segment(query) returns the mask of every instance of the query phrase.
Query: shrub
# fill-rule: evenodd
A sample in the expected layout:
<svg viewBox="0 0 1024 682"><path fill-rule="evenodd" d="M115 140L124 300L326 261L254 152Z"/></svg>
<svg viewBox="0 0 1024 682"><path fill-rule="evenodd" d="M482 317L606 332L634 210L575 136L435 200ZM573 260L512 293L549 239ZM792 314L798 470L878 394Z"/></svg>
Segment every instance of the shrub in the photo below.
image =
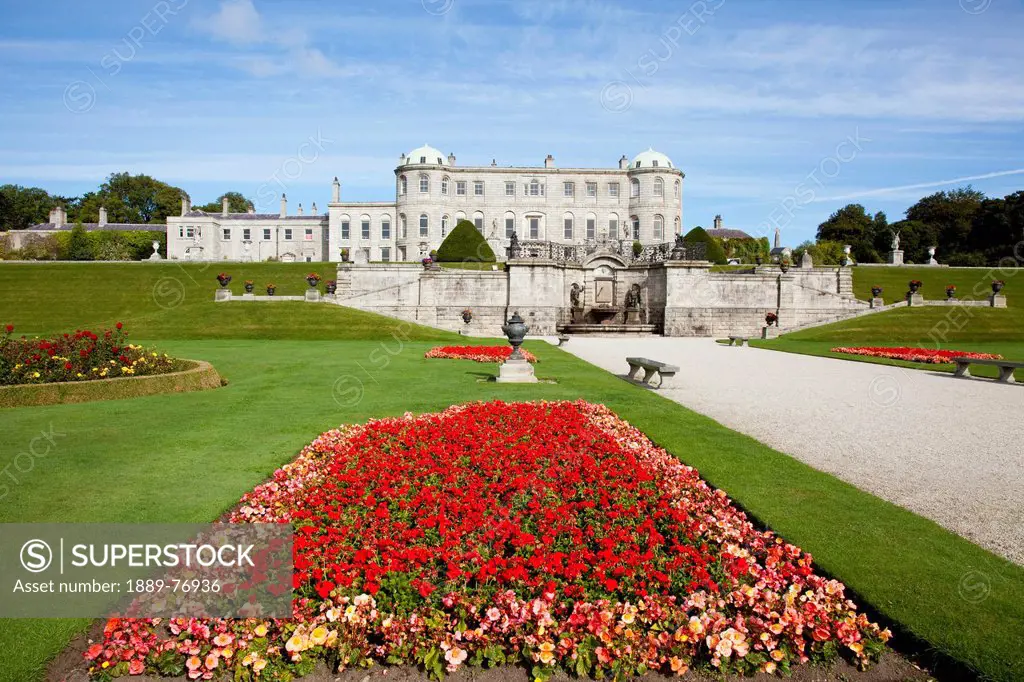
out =
<svg viewBox="0 0 1024 682"><path fill-rule="evenodd" d="M697 243L703 243L707 244L706 251L706 260L716 264L726 264L727 260L725 253L720 244L713 238L701 227L697 226L684 236L684 242Z"/></svg>
<svg viewBox="0 0 1024 682"><path fill-rule="evenodd" d="M69 239L68 246L68 260L85 261L93 260L94 256L92 243L80 221L72 228Z"/></svg>
<svg viewBox="0 0 1024 682"><path fill-rule="evenodd" d="M55 235L28 235L23 244L21 249L12 255L22 260L55 260L59 259L61 250L59 242Z"/></svg>
<svg viewBox="0 0 1024 682"><path fill-rule="evenodd" d="M982 267L988 265L987 260L983 254L978 252L969 252L965 253L958 253L950 255L946 263L951 266L970 267Z"/></svg>
<svg viewBox="0 0 1024 682"><path fill-rule="evenodd" d="M466 220L461 220L442 243L437 252L437 262L495 262L496 258L492 250L481 233L472 223Z"/></svg>
<svg viewBox="0 0 1024 682"><path fill-rule="evenodd" d="M632 250L635 257L639 257L643 250L642 244L639 240L635 240L632 245Z"/></svg>

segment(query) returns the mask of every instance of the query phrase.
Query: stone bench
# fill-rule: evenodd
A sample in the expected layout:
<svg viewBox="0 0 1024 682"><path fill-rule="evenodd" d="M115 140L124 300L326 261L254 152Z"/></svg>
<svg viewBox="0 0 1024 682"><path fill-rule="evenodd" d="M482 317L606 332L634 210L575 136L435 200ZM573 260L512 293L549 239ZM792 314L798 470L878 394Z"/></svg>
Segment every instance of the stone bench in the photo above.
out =
<svg viewBox="0 0 1024 682"><path fill-rule="evenodd" d="M999 375L996 381L1004 383L1016 383L1013 375L1015 369L1024 368L1024 362L1003 360L987 359L953 358L957 366L953 376L968 378L972 376L969 371L970 364L981 365L994 366L999 368Z"/></svg>
<svg viewBox="0 0 1024 682"><path fill-rule="evenodd" d="M556 344L560 347L568 343L570 337L565 334L558 334L557 338L558 343Z"/></svg>
<svg viewBox="0 0 1024 682"><path fill-rule="evenodd" d="M729 346L736 345L737 341L739 346L744 346L749 341L749 337L736 335L731 335L728 337L729 341Z"/></svg>
<svg viewBox="0 0 1024 682"><path fill-rule="evenodd" d="M679 371L678 367L673 366L665 363L644 358L630 357L626 359L630 369L627 378L632 381L637 381L636 376L640 369L644 369L644 375L642 379L642 385L650 385L651 380L655 375L659 375L659 382L655 388L660 388L663 384L666 378L670 378Z"/></svg>

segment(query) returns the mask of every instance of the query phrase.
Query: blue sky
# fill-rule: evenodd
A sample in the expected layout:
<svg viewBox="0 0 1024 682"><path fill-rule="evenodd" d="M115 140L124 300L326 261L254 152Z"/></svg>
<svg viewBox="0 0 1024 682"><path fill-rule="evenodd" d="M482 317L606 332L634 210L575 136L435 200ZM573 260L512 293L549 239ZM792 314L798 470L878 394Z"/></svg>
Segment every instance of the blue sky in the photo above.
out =
<svg viewBox="0 0 1024 682"><path fill-rule="evenodd" d="M105 0L101 4L61 0L44 2L3 2L0 35L0 182L42 186L54 193L75 194L94 188L112 171L144 172L186 189L199 204L233 188L273 211L282 188L295 204L327 206L332 178L339 175L347 200L382 200L394 195L393 170L401 153L425 143L456 154L459 165L539 165L549 152L560 166L610 166L651 146L668 154L684 172L684 226L707 225L720 212L726 225L765 235L778 223L788 245L812 237L817 225L838 207L855 200L896 220L919 196L968 183L994 197L1024 188L1024 5L1020 0L847 1L619 0Z"/></svg>

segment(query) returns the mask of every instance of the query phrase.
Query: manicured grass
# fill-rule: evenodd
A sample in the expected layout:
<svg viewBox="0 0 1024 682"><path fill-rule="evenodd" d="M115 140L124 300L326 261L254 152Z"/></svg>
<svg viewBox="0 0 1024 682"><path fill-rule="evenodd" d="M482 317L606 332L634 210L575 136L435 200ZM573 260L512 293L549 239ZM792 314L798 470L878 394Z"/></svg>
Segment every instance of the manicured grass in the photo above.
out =
<svg viewBox="0 0 1024 682"><path fill-rule="evenodd" d="M1018 277L1024 270L1020 268L955 268L920 266L890 267L868 267L858 266L852 268L855 297L862 300L871 300L871 286L877 285L883 288L882 297L887 304L905 300L909 281L913 279L920 280L923 284L921 292L925 299L941 300L946 298L945 291L947 285L956 285L958 298L969 300L984 300L991 294L991 281L996 279L1005 280L1007 288L1003 292L1012 297L1015 289L1024 297L1024 277Z"/></svg>
<svg viewBox="0 0 1024 682"><path fill-rule="evenodd" d="M502 272L505 268L504 263L495 263L471 262L467 261L465 262L442 262L438 264L444 269L478 270L485 271L492 271L496 269Z"/></svg>

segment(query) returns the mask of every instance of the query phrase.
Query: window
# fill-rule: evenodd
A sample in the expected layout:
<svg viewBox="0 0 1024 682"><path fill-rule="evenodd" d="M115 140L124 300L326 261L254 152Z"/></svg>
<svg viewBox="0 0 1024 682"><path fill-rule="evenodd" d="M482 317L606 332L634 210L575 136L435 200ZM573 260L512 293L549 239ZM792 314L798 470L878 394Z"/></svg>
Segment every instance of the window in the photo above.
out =
<svg viewBox="0 0 1024 682"><path fill-rule="evenodd" d="M513 215L506 215L505 220L505 238L511 238L515 231L515 219Z"/></svg>
<svg viewBox="0 0 1024 682"><path fill-rule="evenodd" d="M639 180L634 178L630 182L630 198L636 198L640 196L640 184Z"/></svg>
<svg viewBox="0 0 1024 682"><path fill-rule="evenodd" d="M564 196L570 198L574 196L574 182L564 182L563 188Z"/></svg>
<svg viewBox="0 0 1024 682"><path fill-rule="evenodd" d="M269 241L272 239L271 232L271 228L264 228L263 231L263 241ZM345 234L347 234L347 223L343 223L343 227L345 230ZM348 238L345 235L344 238Z"/></svg>
<svg viewBox="0 0 1024 682"><path fill-rule="evenodd" d="M515 196L515 181L505 181L505 196Z"/></svg>
<svg viewBox="0 0 1024 682"><path fill-rule="evenodd" d="M563 220L563 227L564 231L563 235L564 239L569 240L573 240L573 224L574 220L572 214L567 214Z"/></svg>
<svg viewBox="0 0 1024 682"><path fill-rule="evenodd" d="M636 216L631 216L632 228L633 236L632 234L632 239L636 240L640 240L640 219Z"/></svg>
<svg viewBox="0 0 1024 682"><path fill-rule="evenodd" d="M285 228L284 233L284 239L285 241L289 241L293 239L292 229L290 228Z"/></svg>
<svg viewBox="0 0 1024 682"><path fill-rule="evenodd" d="M447 176L442 178L441 185L441 195L448 195L449 189L450 180Z"/></svg>
<svg viewBox="0 0 1024 682"><path fill-rule="evenodd" d="M681 184L680 180L676 180L674 184L674 198L680 198Z"/></svg>
<svg viewBox="0 0 1024 682"><path fill-rule="evenodd" d="M425 174L421 174L419 177L419 189L420 193L429 193L429 176Z"/></svg>
<svg viewBox="0 0 1024 682"><path fill-rule="evenodd" d="M251 241L251 228L244 228L243 231L243 240L247 241Z"/></svg>
<svg viewBox="0 0 1024 682"><path fill-rule="evenodd" d="M652 167L657 167L659 166L659 162L656 158L655 160L652 160Z"/></svg>
<svg viewBox="0 0 1024 682"><path fill-rule="evenodd" d="M474 181L474 196L484 196L484 185L483 181Z"/></svg>
<svg viewBox="0 0 1024 682"><path fill-rule="evenodd" d="M537 179L533 179L526 187L526 191L529 196L543 196L544 192L543 185L541 185Z"/></svg>
<svg viewBox="0 0 1024 682"><path fill-rule="evenodd" d="M654 182L654 197L664 197L664 181L660 178L656 178Z"/></svg>
<svg viewBox="0 0 1024 682"><path fill-rule="evenodd" d="M529 237L532 239L539 239L540 235L540 217L529 217Z"/></svg>
<svg viewBox="0 0 1024 682"><path fill-rule="evenodd" d="M664 240L664 218L660 215L655 215L653 223L653 237L654 241L659 242Z"/></svg>
<svg viewBox="0 0 1024 682"><path fill-rule="evenodd" d="M364 240L370 240L370 221L369 217L361 217L361 238Z"/></svg>
<svg viewBox="0 0 1024 682"><path fill-rule="evenodd" d="M596 238L596 217L588 216L586 220L586 239L591 239L591 240Z"/></svg>
<svg viewBox="0 0 1024 682"><path fill-rule="evenodd" d="M608 186L608 196L617 198L619 195L619 182L611 182Z"/></svg>
<svg viewBox="0 0 1024 682"><path fill-rule="evenodd" d="M608 236L613 239L619 239L618 226L618 220L617 215L613 214L613 215L609 217L608 232Z"/></svg>
<svg viewBox="0 0 1024 682"><path fill-rule="evenodd" d="M313 239L313 229L311 228L306 228L304 234L304 239L307 241L312 241Z"/></svg>
<svg viewBox="0 0 1024 682"><path fill-rule="evenodd" d="M449 215L443 215L441 221L441 237L444 238L447 234L449 226L450 220Z"/></svg>
<svg viewBox="0 0 1024 682"><path fill-rule="evenodd" d="M597 182L586 182L586 193L587 197L597 197Z"/></svg>
<svg viewBox="0 0 1024 682"><path fill-rule="evenodd" d="M475 216L473 221L475 227L478 231L482 232L483 228L483 216Z"/></svg>
<svg viewBox="0 0 1024 682"><path fill-rule="evenodd" d="M180 236L188 238L193 238L196 234L196 229L191 226L187 226L189 227L180 228L179 232Z"/></svg>
<svg viewBox="0 0 1024 682"><path fill-rule="evenodd" d="M390 262L390 247L381 247L381 260L384 262Z"/></svg>
<svg viewBox="0 0 1024 682"><path fill-rule="evenodd" d="M427 214L421 214L419 218L419 237L429 237L429 220Z"/></svg>
<svg viewBox="0 0 1024 682"><path fill-rule="evenodd" d="M391 237L391 226L389 217L384 217L381 222L381 240L389 240Z"/></svg>
<svg viewBox="0 0 1024 682"><path fill-rule="evenodd" d="M400 176L399 183L399 193L404 196L407 192L407 180L404 175Z"/></svg>
<svg viewBox="0 0 1024 682"><path fill-rule="evenodd" d="M346 240L350 239L350 223L347 219L342 221L340 225L341 233L341 239Z"/></svg>
<svg viewBox="0 0 1024 682"><path fill-rule="evenodd" d="M466 181L456 181L456 196L465 196L467 187L466 185Z"/></svg>
<svg viewBox="0 0 1024 682"><path fill-rule="evenodd" d="M405 214L400 214L400 235L403 239L407 237L407 220Z"/></svg>

